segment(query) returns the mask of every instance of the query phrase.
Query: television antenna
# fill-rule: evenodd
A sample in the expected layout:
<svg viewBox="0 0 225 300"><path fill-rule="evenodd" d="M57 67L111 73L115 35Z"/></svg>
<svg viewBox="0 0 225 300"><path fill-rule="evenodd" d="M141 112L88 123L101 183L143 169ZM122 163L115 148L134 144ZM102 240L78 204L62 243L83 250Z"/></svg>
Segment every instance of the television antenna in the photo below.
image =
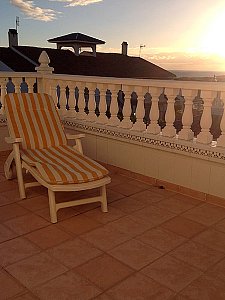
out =
<svg viewBox="0 0 225 300"><path fill-rule="evenodd" d="M19 26L19 18L20 17L16 16L16 32Z"/></svg>
<svg viewBox="0 0 225 300"><path fill-rule="evenodd" d="M140 44L139 53L139 57L141 57L141 52L142 48L146 47L146 45Z"/></svg>

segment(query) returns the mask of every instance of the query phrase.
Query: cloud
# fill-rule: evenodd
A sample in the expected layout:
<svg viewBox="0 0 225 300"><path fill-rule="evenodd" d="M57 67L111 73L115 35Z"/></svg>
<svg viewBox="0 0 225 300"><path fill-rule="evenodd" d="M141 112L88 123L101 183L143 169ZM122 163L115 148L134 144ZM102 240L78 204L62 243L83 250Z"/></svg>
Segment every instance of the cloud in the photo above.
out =
<svg viewBox="0 0 225 300"><path fill-rule="evenodd" d="M104 1L102 0L51 0L49 1L60 2L66 3L66 7L84 6L86 6L92 4L98 3Z"/></svg>
<svg viewBox="0 0 225 300"><path fill-rule="evenodd" d="M46 22L54 20L59 12L56 11L51 9L39 7L34 4L34 1L18 0L10 0L10 3L15 6L19 8L28 18Z"/></svg>

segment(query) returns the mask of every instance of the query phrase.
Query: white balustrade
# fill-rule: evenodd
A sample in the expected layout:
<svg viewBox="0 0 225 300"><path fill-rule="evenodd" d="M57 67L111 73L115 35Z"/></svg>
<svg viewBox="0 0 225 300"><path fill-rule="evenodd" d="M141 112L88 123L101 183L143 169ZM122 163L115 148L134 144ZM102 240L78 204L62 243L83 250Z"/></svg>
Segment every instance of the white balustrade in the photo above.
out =
<svg viewBox="0 0 225 300"><path fill-rule="evenodd" d="M112 126L114 127L119 126L120 122L117 116L118 110L118 103L117 99L118 87L115 85L110 85L109 83L108 88L111 92L111 99L110 110L111 116L107 123L108 126Z"/></svg>
<svg viewBox="0 0 225 300"><path fill-rule="evenodd" d="M162 90L163 89L152 87L150 87L150 92L152 96L152 105L150 113L150 119L151 121L147 129L147 133L153 134L156 135L160 134L160 128L158 124L159 110L158 106L159 96Z"/></svg>
<svg viewBox="0 0 225 300"><path fill-rule="evenodd" d="M174 108L175 96L174 89L166 88L165 93L168 98L167 104L167 108L165 117L166 125L162 130L163 137L164 136L171 137L175 137L176 135L176 130L173 124L173 123L175 119L175 112Z"/></svg>
<svg viewBox="0 0 225 300"><path fill-rule="evenodd" d="M102 125L107 123L107 118L105 114L106 110L107 110L106 101L106 89L104 84L97 84L97 88L98 88L100 93L100 97L99 110L100 114L96 119L96 123L101 124L103 124Z"/></svg>
<svg viewBox="0 0 225 300"><path fill-rule="evenodd" d="M212 102L216 95L216 93L215 92L207 91L202 91L201 94L202 99L203 97L204 105L204 109L202 115L200 124L201 128L201 131L197 137L197 142L205 144L210 144L212 141L212 136L210 132L209 131L212 121L211 112Z"/></svg>
<svg viewBox="0 0 225 300"><path fill-rule="evenodd" d="M196 91L184 89L182 89L182 95L184 96L185 100L185 107L182 119L183 127L179 133L178 134L178 138L182 140L192 140L194 136L194 134L191 130L191 125L193 120L192 111L193 99L195 96Z"/></svg>
<svg viewBox="0 0 225 300"><path fill-rule="evenodd" d="M147 90L146 88L136 86L135 89L134 89L138 96L137 102L136 115L136 121L131 129L131 131L133 131L142 132L146 130L146 126L143 121L144 113L145 115L144 106L144 95L146 94Z"/></svg>
<svg viewBox="0 0 225 300"><path fill-rule="evenodd" d="M220 137L217 140L217 146L220 147L225 147L225 112L223 112L222 120L220 126L222 132ZM221 98L223 101L224 103L225 101L225 91L221 93Z"/></svg>
<svg viewBox="0 0 225 300"><path fill-rule="evenodd" d="M88 108L89 112L86 117L86 120L90 122L95 122L97 118L97 116L95 114L95 109L96 105L95 98L95 93L96 85L94 84L86 83L86 87L87 87L89 91L89 95Z"/></svg>

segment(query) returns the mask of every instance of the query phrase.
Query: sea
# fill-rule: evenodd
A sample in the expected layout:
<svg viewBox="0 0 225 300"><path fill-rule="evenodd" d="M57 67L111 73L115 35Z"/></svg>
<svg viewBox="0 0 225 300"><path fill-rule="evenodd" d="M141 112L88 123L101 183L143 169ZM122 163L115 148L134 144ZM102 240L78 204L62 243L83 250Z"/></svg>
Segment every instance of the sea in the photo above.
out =
<svg viewBox="0 0 225 300"><path fill-rule="evenodd" d="M209 77L220 76L225 75L225 71L202 71L184 70L169 70L178 77Z"/></svg>

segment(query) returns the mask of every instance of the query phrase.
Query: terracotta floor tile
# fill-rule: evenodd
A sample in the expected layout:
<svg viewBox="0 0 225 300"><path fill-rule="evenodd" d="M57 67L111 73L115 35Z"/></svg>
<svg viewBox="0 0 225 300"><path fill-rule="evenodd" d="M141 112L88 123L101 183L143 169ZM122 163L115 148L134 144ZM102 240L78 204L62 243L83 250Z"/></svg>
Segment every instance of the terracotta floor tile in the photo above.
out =
<svg viewBox="0 0 225 300"><path fill-rule="evenodd" d="M173 191L171 191L167 189L161 189L160 186L154 185L153 185L149 187L149 189L158 194L164 196L162 197L166 198L176 195L177 193Z"/></svg>
<svg viewBox="0 0 225 300"><path fill-rule="evenodd" d="M19 281L25 286L29 288L39 285L63 273L67 271L67 268L45 253L40 253L6 267L6 270L14 277Z"/></svg>
<svg viewBox="0 0 225 300"><path fill-rule="evenodd" d="M120 193L126 196L130 196L131 195L139 192L147 188L139 187L136 185L125 182L125 183L120 184L115 186L110 187L111 190L112 188L112 190Z"/></svg>
<svg viewBox="0 0 225 300"><path fill-rule="evenodd" d="M152 187L152 185L139 180L132 179L127 182L130 184L136 186L144 190L148 189Z"/></svg>
<svg viewBox="0 0 225 300"><path fill-rule="evenodd" d="M15 194L15 192L13 191L9 191L11 192L1 193L0 191L0 206L5 206L5 205L17 202L19 200L20 200L18 196L17 198L12 195L11 197L11 194Z"/></svg>
<svg viewBox="0 0 225 300"><path fill-rule="evenodd" d="M165 253L170 251L181 244L186 240L185 238L174 233L170 231L164 229L160 227L156 227L158 228L153 228L138 236L135 238Z"/></svg>
<svg viewBox="0 0 225 300"><path fill-rule="evenodd" d="M107 191L106 189L107 197L107 202L110 203L123 198L125 197L124 195L118 192L111 190L107 185Z"/></svg>
<svg viewBox="0 0 225 300"><path fill-rule="evenodd" d="M0 222L4 222L10 219L24 215L28 213L29 211L19 205L15 203L6 205L0 207Z"/></svg>
<svg viewBox="0 0 225 300"><path fill-rule="evenodd" d="M59 225L60 227L70 233L77 235L90 231L100 226L102 224L94 220L83 215L78 215L60 222Z"/></svg>
<svg viewBox="0 0 225 300"><path fill-rule="evenodd" d="M8 299L24 291L26 289L21 285L11 276L4 271L2 271L4 270L0 271L0 299L5 300L3 299Z"/></svg>
<svg viewBox="0 0 225 300"><path fill-rule="evenodd" d="M162 252L159 251L155 249L150 246L143 243L137 240L130 240L109 251L110 254L124 263L137 270L141 269L142 268L155 260L161 256L162 256Z"/></svg>
<svg viewBox="0 0 225 300"><path fill-rule="evenodd" d="M181 293L183 295L189 300L218 300L224 300L225 298L225 287L224 282L217 280L217 279L206 276L201 276L201 277L192 282L189 286L184 289Z"/></svg>
<svg viewBox="0 0 225 300"><path fill-rule="evenodd" d="M1 243L8 240L12 239L18 236L15 232L11 231L10 229L5 226L1 224L0 225L0 243Z"/></svg>
<svg viewBox="0 0 225 300"><path fill-rule="evenodd" d="M76 211L71 207L67 208L60 209L57 213L57 216L58 222L64 220L65 220L74 216L81 213L79 212L81 211ZM36 214L40 216L46 220L46 221L50 222L50 214L49 207L48 207L35 211L35 215Z"/></svg>
<svg viewBox="0 0 225 300"><path fill-rule="evenodd" d="M63 231L57 227L58 226L54 224L40 229L32 232L26 235L27 240L28 239L40 247L40 248L45 249L55 246L63 242L72 238L69 234Z"/></svg>
<svg viewBox="0 0 225 300"><path fill-rule="evenodd" d="M3 223L6 225L15 232L20 235L26 234L27 233L49 225L49 222L48 222L42 218L34 214L30 213L23 216L18 217L5 222Z"/></svg>
<svg viewBox="0 0 225 300"><path fill-rule="evenodd" d="M31 256L40 252L40 249L33 244L27 240L21 237L20 237L13 239L0 244L0 265L2 266L6 266L10 264L14 263L27 257Z"/></svg>
<svg viewBox="0 0 225 300"><path fill-rule="evenodd" d="M155 225L159 225L164 222L176 216L172 213L167 210L153 206L153 205L150 206L148 206L143 209L137 211L131 214L131 217L136 220L142 220L147 223L147 222L151 223Z"/></svg>
<svg viewBox="0 0 225 300"><path fill-rule="evenodd" d="M128 214L136 211L145 207L146 205L134 198L130 197L127 197L123 198L110 204L113 207L119 209L125 213Z"/></svg>
<svg viewBox="0 0 225 300"><path fill-rule="evenodd" d="M119 185L122 183L125 183L129 181L131 179L129 178L128 177L117 174L110 174L111 181L112 182L107 185L110 188L114 186Z"/></svg>
<svg viewBox="0 0 225 300"><path fill-rule="evenodd" d="M59 276L45 283L38 287L32 288L33 293L38 296L39 299L44 300L58 300L67 299L87 300L92 299L102 292L96 287L84 278L72 271L70 271Z"/></svg>
<svg viewBox="0 0 225 300"><path fill-rule="evenodd" d="M105 225L88 233L82 235L81 237L87 241L91 243L101 250L105 251L109 250L126 241L129 239L126 235L127 234L122 233L117 230L110 228L106 225Z"/></svg>
<svg viewBox="0 0 225 300"><path fill-rule="evenodd" d="M162 224L162 227L168 230L172 231L177 234L187 238L190 238L202 231L206 228L205 226L201 224L188 219L180 216L178 216Z"/></svg>
<svg viewBox="0 0 225 300"><path fill-rule="evenodd" d="M112 298L108 295L105 293L103 293L93 299L94 300L113 300L113 298Z"/></svg>
<svg viewBox="0 0 225 300"><path fill-rule="evenodd" d="M179 292L202 274L202 272L194 268L189 265L167 255L154 262L140 271L144 273L144 274L150 277L160 283L177 292Z"/></svg>
<svg viewBox="0 0 225 300"><path fill-rule="evenodd" d="M176 294L170 290L164 286L163 286L149 278L141 274L134 274L128 278L107 291L107 293L115 300L138 300L136 299L145 300L165 300L172 299L172 296Z"/></svg>
<svg viewBox="0 0 225 300"><path fill-rule="evenodd" d="M198 243L193 242L191 241L187 241L189 242L185 243L171 252L170 251L170 255L187 263L203 271L206 271L209 267L213 265L224 257L224 253L215 250L207 247Z"/></svg>
<svg viewBox="0 0 225 300"><path fill-rule="evenodd" d="M220 232L212 229L210 229L201 233L192 239L195 241L208 247L222 252L225 252L225 233Z"/></svg>
<svg viewBox="0 0 225 300"><path fill-rule="evenodd" d="M215 229L224 233L225 233L225 219L222 220L212 226L215 228Z"/></svg>
<svg viewBox="0 0 225 300"><path fill-rule="evenodd" d="M206 274L214 278L217 278L224 281L225 283L225 259L222 260L213 266L208 270Z"/></svg>
<svg viewBox="0 0 225 300"><path fill-rule="evenodd" d="M1 184L0 187L0 193L7 192L11 190L17 190L18 194L19 193L18 188L18 184L10 180L6 180L8 181L4 181L4 184Z"/></svg>
<svg viewBox="0 0 225 300"><path fill-rule="evenodd" d="M127 277L132 273L133 273L133 270L119 261L112 257L106 254L104 254L92 260L75 269L78 272L83 276L100 288L100 289L105 290L109 288Z"/></svg>
<svg viewBox="0 0 225 300"><path fill-rule="evenodd" d="M110 205L108 207L108 212L106 213L102 213L102 211L98 208L89 211L84 213L84 217L85 216L92 219L97 220L95 221L99 222L103 224L106 224L113 221L118 219L124 216L126 214L121 211L122 210L117 209Z"/></svg>
<svg viewBox="0 0 225 300"><path fill-rule="evenodd" d="M183 214L185 217L192 220L203 224L209 226L225 218L225 209L211 204L206 203L202 205L191 209Z"/></svg>
<svg viewBox="0 0 225 300"><path fill-rule="evenodd" d="M40 195L38 196L34 196L36 197L29 198L19 201L19 204L25 208L31 211L34 211L39 210L50 206L49 205L48 197L44 195Z"/></svg>
<svg viewBox="0 0 225 300"><path fill-rule="evenodd" d="M196 200L190 197L185 197L184 195L183 199L180 195L179 197L174 196L169 198L168 198L161 201L155 204L158 207L162 208L167 209L172 212L176 214L179 214L194 207L202 202L198 200Z"/></svg>
<svg viewBox="0 0 225 300"><path fill-rule="evenodd" d="M12 298L9 299L11 300L37 300L37 297L32 294L29 292L25 293L19 295Z"/></svg>
<svg viewBox="0 0 225 300"><path fill-rule="evenodd" d="M114 229L115 229L127 235L127 237L132 238L144 232L153 226L151 225L153 224L147 224L139 223L133 220L128 216L126 216L119 219L108 224L108 227Z"/></svg>
<svg viewBox="0 0 225 300"><path fill-rule="evenodd" d="M96 257L102 254L102 251L89 244L89 243L78 238L75 238L75 239L68 241L47 250L47 253L69 268L73 268L86 262L91 259Z"/></svg>
<svg viewBox="0 0 225 300"><path fill-rule="evenodd" d="M145 190L138 193L131 195L132 198L136 199L147 206L148 205L159 202L161 200L165 198L160 194L156 192L158 191L153 192L152 190Z"/></svg>
<svg viewBox="0 0 225 300"><path fill-rule="evenodd" d="M191 207L195 206L202 205L204 202L198 199L194 198L190 196L179 193L177 193L171 196L171 198L178 200L180 200L186 202L187 202L193 206Z"/></svg>

